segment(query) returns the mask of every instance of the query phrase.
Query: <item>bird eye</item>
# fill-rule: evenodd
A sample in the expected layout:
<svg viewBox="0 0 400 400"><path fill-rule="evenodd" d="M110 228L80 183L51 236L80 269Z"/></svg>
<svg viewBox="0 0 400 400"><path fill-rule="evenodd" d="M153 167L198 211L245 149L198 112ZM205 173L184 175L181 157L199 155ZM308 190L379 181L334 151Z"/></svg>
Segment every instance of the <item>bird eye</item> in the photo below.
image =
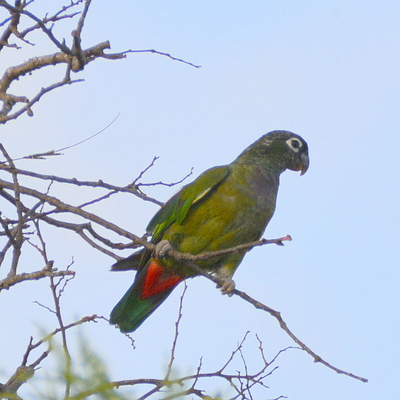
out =
<svg viewBox="0 0 400 400"><path fill-rule="evenodd" d="M287 140L286 142L291 149L297 152L298 152L302 145L302 143L297 139L292 138L292 139Z"/></svg>

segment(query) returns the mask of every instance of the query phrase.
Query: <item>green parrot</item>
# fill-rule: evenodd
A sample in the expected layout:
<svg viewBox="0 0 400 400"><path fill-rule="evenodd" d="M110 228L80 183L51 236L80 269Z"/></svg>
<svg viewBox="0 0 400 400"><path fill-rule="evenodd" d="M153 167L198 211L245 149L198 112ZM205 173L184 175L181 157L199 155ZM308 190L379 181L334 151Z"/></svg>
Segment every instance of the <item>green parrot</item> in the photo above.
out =
<svg viewBox="0 0 400 400"><path fill-rule="evenodd" d="M110 323L117 325L122 332L131 332L137 329L143 322L169 295L180 282L197 274L182 262L178 262L171 258L164 257L170 248L183 253L196 254L230 248L260 239L275 210L280 174L287 169L298 171L303 175L309 167L308 147L306 142L299 136L288 131L273 131L263 136L247 148L230 164L209 169L191 183L185 186L177 193L157 212L146 229L157 249L153 252L143 249L113 265L112 270L123 270L136 269L137 273L133 284L111 312ZM224 282L221 288L223 294L231 294L235 286L232 277L248 250L244 250L196 262L196 265L205 271L214 274Z"/></svg>

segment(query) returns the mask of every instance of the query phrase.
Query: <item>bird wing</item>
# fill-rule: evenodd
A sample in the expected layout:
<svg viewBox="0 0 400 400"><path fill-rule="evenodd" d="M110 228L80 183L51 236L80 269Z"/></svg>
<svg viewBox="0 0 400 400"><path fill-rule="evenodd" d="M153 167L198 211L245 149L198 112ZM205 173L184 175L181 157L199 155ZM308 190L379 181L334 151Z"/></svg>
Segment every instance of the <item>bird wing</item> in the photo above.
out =
<svg viewBox="0 0 400 400"><path fill-rule="evenodd" d="M162 238L163 234L167 228L175 222L182 223L192 206L204 199L224 181L230 173L230 166L220 166L209 169L202 174L194 181L184 187L177 193L157 212L148 225L147 231L152 237L152 243L158 243ZM112 271L141 270L147 265L152 253L148 249L143 249L128 257L115 263L112 267Z"/></svg>
<svg viewBox="0 0 400 400"><path fill-rule="evenodd" d="M192 207L199 203L207 197L227 178L230 173L230 166L220 166L209 169L202 174L194 181L184 187L167 202L164 207L160 209L152 219L147 228L148 233L152 235L152 242L157 242L161 239L164 232L173 222L182 223Z"/></svg>

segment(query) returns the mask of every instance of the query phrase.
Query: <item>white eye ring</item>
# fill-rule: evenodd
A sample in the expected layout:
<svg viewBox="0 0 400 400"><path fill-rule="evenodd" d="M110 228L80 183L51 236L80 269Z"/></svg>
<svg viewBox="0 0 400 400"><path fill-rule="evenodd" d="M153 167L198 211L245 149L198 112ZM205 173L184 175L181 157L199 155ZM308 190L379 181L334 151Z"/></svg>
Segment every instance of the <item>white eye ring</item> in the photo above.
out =
<svg viewBox="0 0 400 400"><path fill-rule="evenodd" d="M295 138L291 138L287 140L286 141L286 142L291 149L296 152L299 152L300 148L301 150L302 145L301 141Z"/></svg>

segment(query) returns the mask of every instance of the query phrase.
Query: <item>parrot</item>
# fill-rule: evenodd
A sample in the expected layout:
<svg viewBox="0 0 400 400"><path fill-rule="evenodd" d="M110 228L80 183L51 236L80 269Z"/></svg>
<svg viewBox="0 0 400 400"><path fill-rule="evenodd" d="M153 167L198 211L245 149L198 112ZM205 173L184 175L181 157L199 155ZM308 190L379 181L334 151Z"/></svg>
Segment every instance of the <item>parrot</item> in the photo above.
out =
<svg viewBox="0 0 400 400"><path fill-rule="evenodd" d="M170 249L194 255L226 249L258 240L261 238L275 211L280 175L284 170L300 171L301 176L309 169L309 155L307 142L298 135L288 131L276 130L264 135L244 150L232 163L208 169L172 196L150 221L147 227L147 233L155 247L154 253L143 248L130 256L115 263L112 267L113 271L137 270L133 284L111 312L110 323L115 325L124 333L135 331L166 299L180 282L198 275L183 261L177 261L167 255ZM223 294L231 295L235 287L232 276L249 249L247 249L194 262L203 271L213 274L223 282L220 288Z"/></svg>

